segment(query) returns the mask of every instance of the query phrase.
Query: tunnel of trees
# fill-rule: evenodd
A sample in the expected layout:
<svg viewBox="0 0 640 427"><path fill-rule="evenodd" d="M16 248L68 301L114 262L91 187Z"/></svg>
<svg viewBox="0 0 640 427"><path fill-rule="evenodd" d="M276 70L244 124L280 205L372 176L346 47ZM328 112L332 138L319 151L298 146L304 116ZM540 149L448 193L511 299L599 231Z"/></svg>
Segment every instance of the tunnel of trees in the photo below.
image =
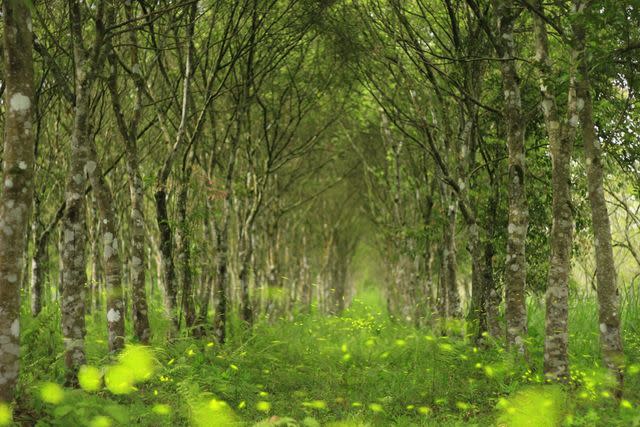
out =
<svg viewBox="0 0 640 427"><path fill-rule="evenodd" d="M4 62L0 70L0 122L4 131L0 201L0 425L74 426L183 425L379 426L453 425L553 426L558 425L637 425L640 415L640 1L631 0L4 0L1 18Z"/></svg>

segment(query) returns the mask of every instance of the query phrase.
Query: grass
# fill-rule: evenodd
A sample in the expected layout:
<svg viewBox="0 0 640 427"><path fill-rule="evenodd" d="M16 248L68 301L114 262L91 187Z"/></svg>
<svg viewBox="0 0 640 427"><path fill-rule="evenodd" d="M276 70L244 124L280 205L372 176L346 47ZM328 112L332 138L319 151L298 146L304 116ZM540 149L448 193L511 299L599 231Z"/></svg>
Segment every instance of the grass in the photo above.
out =
<svg viewBox="0 0 640 427"><path fill-rule="evenodd" d="M640 424L640 348L635 311L625 311L625 346L628 362L625 400L617 402L608 393L606 373L599 365L596 305L592 299L573 300L571 314L571 343L572 383L566 387L543 385L541 370L543 333L543 310L535 300L529 303L531 366L515 360L497 342L479 350L463 337L442 337L387 318L378 295L367 291L340 317L301 315L292 321L259 322L250 333L236 328L231 341L222 348L207 340L179 339L167 347L158 333L151 348L113 361L107 357L103 319L89 317L87 343L88 363L108 373L122 372L125 393L114 395L112 386L94 392L62 389L58 395L52 384L61 384L64 376L61 340L57 330L58 314L50 310L26 324L19 405L15 408L14 421L28 425L49 426L86 425L100 427L123 425L170 426L192 425L205 426L244 425L331 426L553 426L557 425L614 426ZM159 311L153 318L156 330L163 330ZM141 366L152 366L154 372L140 376Z"/></svg>

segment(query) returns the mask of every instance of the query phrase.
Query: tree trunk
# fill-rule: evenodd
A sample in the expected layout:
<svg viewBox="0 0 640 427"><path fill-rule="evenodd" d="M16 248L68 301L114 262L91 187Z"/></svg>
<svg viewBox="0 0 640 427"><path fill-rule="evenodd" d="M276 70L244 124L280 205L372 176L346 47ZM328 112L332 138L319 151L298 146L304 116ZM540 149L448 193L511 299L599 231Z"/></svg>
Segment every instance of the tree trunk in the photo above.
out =
<svg viewBox="0 0 640 427"><path fill-rule="evenodd" d="M486 234L484 245L484 264L482 272L483 278L483 285L482 285L484 296L487 327L489 334L493 337L497 338L501 336L501 327L499 319L500 293L495 283L493 259L495 252L495 247L494 243L495 235L495 225L498 220L497 210L499 189L495 176L492 180L492 192L487 204L486 226L485 224Z"/></svg>
<svg viewBox="0 0 640 427"><path fill-rule="evenodd" d="M113 46L110 46L109 59L112 69L108 82L109 89L111 93L112 106L118 127L126 147L127 172L129 187L131 214L129 225L131 233L130 252L129 260L131 284L132 313L134 337L143 344L148 344L151 334L148 316L148 308L146 292L146 280L145 267L146 261L145 244L144 187L140 171L140 164L137 145L138 139L138 126L142 112L142 98L145 90L144 83L140 70L137 46L137 38L135 29L131 27L129 33L131 69L133 73L135 88L134 106L129 124L125 121L119 98L117 72L117 63ZM134 14L132 5L128 2L125 6L127 19L133 23Z"/></svg>
<svg viewBox="0 0 640 427"><path fill-rule="evenodd" d="M555 84L551 61L549 57L546 25L543 19L536 15L534 21L536 40L536 58L539 62L540 88L543 99L542 104L546 128L550 144L550 152L552 164L552 216L553 220L550 238L550 263L546 296L546 310L544 364L545 376L552 381L569 381L568 340L568 308L569 280L571 268L571 253L573 238L573 218L571 202L571 183L570 164L573 148L575 128L578 124L575 94L575 78L571 77L567 108L567 116L571 119L561 121L556 104L555 93L551 91ZM537 2L539 9L543 13L543 3Z"/></svg>
<svg viewBox="0 0 640 427"><path fill-rule="evenodd" d="M188 223L187 203L188 201L188 178L183 178L178 203L179 227L179 260L181 272L182 292L182 309L184 314L185 324L191 334L196 321L195 304L193 292L193 277L191 269L190 231Z"/></svg>
<svg viewBox="0 0 640 427"><path fill-rule="evenodd" d="M447 316L452 319L460 319L462 315L460 301L457 279L457 259L455 239L456 231L457 209L455 204L452 199L447 209L447 221L445 234L444 238L445 246L444 252L446 261L447 297ZM451 199L456 195L450 194Z"/></svg>
<svg viewBox="0 0 640 427"><path fill-rule="evenodd" d="M509 218L506 261L505 302L506 331L507 345L522 355L525 355L525 341L527 334L527 319L525 295L526 271L525 245L528 226L528 209L525 191L525 126L522 107L519 78L515 63L516 49L514 31L514 22L520 9L514 7L511 1L503 0L495 0L498 28L497 35L499 45L497 53L504 59L500 64L505 100L503 113L507 128L507 140L509 163Z"/></svg>
<svg viewBox="0 0 640 427"><path fill-rule="evenodd" d="M161 260L161 267L164 289L164 301L165 313L170 322L171 329L168 334L173 337L178 331L177 300L177 291L175 265L173 259L173 241L172 230L169 222L167 206L167 196L166 187L160 187L155 194L156 218L160 233L160 237L159 241Z"/></svg>
<svg viewBox="0 0 640 427"><path fill-rule="evenodd" d="M0 200L0 402L11 402L19 372L20 290L23 262L26 251L25 237L29 226L29 219L33 201L33 178L35 141L32 132L32 119L34 102L32 44L32 31L29 5L25 2L3 1L4 41L5 125L5 131L2 172L3 176L3 189Z"/></svg>
<svg viewBox="0 0 640 427"><path fill-rule="evenodd" d="M45 231L36 239L35 246L35 252L32 261L31 292L31 314L35 317L42 311L43 289L49 261L48 257L49 231Z"/></svg>
<svg viewBox="0 0 640 427"><path fill-rule="evenodd" d="M600 341L604 362L616 380L615 395L621 399L624 379L624 356L622 350L619 295L616 282L617 278L612 247L611 225L603 187L604 183L604 174L601 147L595 131L589 74L589 65L586 55L586 39L584 17L585 9L591 5L589 1L574 0L575 9L578 14L573 26L574 37L577 44L578 76L576 88L577 104L580 120L586 160L588 193L595 241L595 255L597 279L597 292L599 307L599 319Z"/></svg>
<svg viewBox="0 0 640 427"><path fill-rule="evenodd" d="M124 347L125 325L125 310L123 296L121 264L118 243L118 234L117 219L115 209L115 202L111 190L104 177L96 152L95 141L87 137L88 153L88 159L84 167L85 172L88 173L93 189L95 200L102 221L101 226L102 253L103 257L107 298L106 303L108 330L108 345L111 352L119 351Z"/></svg>

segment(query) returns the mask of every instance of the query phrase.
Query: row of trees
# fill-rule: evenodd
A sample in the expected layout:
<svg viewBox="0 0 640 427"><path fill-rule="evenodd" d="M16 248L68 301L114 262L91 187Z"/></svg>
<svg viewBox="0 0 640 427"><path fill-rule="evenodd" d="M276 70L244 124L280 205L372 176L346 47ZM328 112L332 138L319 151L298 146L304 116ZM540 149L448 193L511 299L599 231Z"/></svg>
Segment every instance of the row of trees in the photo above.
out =
<svg viewBox="0 0 640 427"><path fill-rule="evenodd" d="M0 400L10 401L18 376L20 294L28 295L32 315L61 308L68 385L76 385L78 368L85 362L85 315L93 311L107 317L109 350L117 353L124 345L129 321L132 339L147 344L153 335L149 318L155 304L162 304L170 335L211 335L224 344L231 312L249 326L259 317L276 318L314 309L339 314L354 292L348 268L361 240L378 247L388 272L387 307L394 316L445 331L467 311L468 326L477 341L504 337L510 349L526 358L527 328L526 293L546 291L545 372L550 380L568 379L568 301L574 226L594 230L600 331L604 360L622 387L622 357L619 301L606 194L608 171L629 173L632 184L610 191L636 228L635 202L626 202L630 188L640 189L636 95L639 10L608 1L422 0L409 4L400 1L202 0L117 2L112 0L30 2L4 1L4 145L0 253ZM588 199L590 216L579 210ZM639 249L627 238L630 254Z"/></svg>
<svg viewBox="0 0 640 427"><path fill-rule="evenodd" d="M568 319L574 226L589 223L593 234L599 317L598 321L603 360L622 389L624 360L621 341L620 306L605 178L610 171L624 170L638 177L637 117L633 106L637 101L637 8L629 4L575 0L546 3L539 1L419 1L414 4L391 0L345 5L341 10L345 19L361 25L351 41L367 54L356 61L362 82L378 105L383 147L377 158L361 153L367 172L371 217L386 231L383 238L393 264L389 269L388 307L396 314L419 322L425 315L446 330L444 319L461 319L460 273L471 281L468 319L479 342L486 336L506 337L507 346L526 358L527 327L526 292L546 290L545 376L554 381L569 380ZM581 212L576 204L586 199L589 209ZM499 312L504 294L504 329Z"/></svg>
<svg viewBox="0 0 640 427"><path fill-rule="evenodd" d="M348 262L353 253L355 231L344 237L353 220L334 199L355 175L353 162L339 160L345 149L335 143L335 123L346 109L348 84L340 79L341 67L326 56L327 45L312 25L322 8L311 1L240 1L122 2L111 1L27 2L18 0L5 2L5 128L3 213L2 266L2 345L0 369L0 400L10 401L18 374L20 293L28 290L32 316L59 302L69 385L76 385L78 368L85 363L85 317L92 309L107 315L109 351L117 352L125 345L125 319L130 318L132 339L147 344L153 334L149 319L155 290L159 288L171 336L212 334L222 344L226 339L228 316L234 310L248 326L259 316L274 318L309 307L314 300L322 311L335 312L343 308ZM30 270L25 267L25 253L32 260Z"/></svg>

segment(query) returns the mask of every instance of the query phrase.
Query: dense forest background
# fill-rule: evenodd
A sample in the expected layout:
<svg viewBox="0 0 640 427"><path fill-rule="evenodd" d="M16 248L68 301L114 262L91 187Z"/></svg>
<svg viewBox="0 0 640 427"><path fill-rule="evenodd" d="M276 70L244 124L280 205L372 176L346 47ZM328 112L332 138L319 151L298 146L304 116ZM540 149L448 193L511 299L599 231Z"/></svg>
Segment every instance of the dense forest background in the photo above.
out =
<svg viewBox="0 0 640 427"><path fill-rule="evenodd" d="M640 424L640 131L640 2L636 0L4 0L0 121L4 130L0 208L0 425L75 426L181 425L380 426L394 425L623 426Z"/></svg>

